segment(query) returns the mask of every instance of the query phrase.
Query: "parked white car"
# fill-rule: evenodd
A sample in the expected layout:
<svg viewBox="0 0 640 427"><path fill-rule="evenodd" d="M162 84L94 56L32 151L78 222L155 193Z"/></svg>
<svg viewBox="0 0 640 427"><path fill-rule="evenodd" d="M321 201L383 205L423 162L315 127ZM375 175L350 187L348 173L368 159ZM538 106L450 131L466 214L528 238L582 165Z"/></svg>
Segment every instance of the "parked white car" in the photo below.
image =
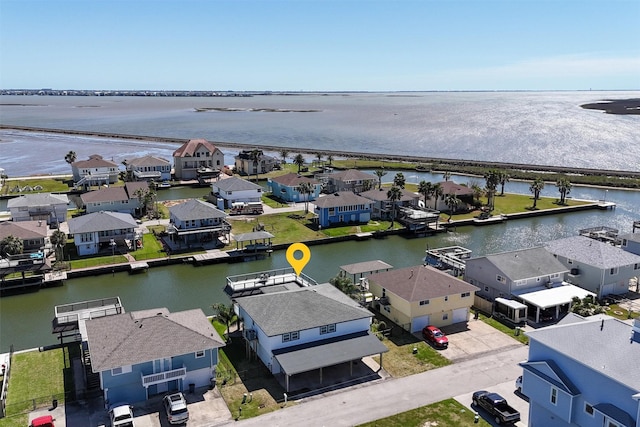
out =
<svg viewBox="0 0 640 427"><path fill-rule="evenodd" d="M166 396L163 398L163 402L168 421L171 424L182 424L187 422L189 418L189 414L185 397L180 391Z"/></svg>
<svg viewBox="0 0 640 427"><path fill-rule="evenodd" d="M134 427L134 418L132 409L133 407L127 404L116 404L111 407L109 411L109 415L111 423L111 427Z"/></svg>

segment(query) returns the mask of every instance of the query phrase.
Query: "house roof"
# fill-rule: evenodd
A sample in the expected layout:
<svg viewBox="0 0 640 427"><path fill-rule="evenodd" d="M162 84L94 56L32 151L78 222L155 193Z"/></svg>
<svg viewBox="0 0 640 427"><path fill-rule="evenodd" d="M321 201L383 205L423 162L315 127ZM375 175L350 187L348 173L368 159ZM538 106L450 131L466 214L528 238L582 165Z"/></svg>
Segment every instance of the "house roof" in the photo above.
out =
<svg viewBox="0 0 640 427"><path fill-rule="evenodd" d="M226 192L233 191L262 190L262 186L256 184L244 179L236 177L229 177L218 181L213 183L213 187L217 188L221 191Z"/></svg>
<svg viewBox="0 0 640 427"><path fill-rule="evenodd" d="M97 154L89 156L89 160L80 160L73 163L72 162L72 166L78 168L91 168L112 167L117 167L116 163L112 161L104 160L103 157Z"/></svg>
<svg viewBox="0 0 640 427"><path fill-rule="evenodd" d="M173 157L193 157L196 152L201 146L211 153L214 153L220 150L209 142L204 139L192 139L185 143L180 147L173 152Z"/></svg>
<svg viewBox="0 0 640 427"><path fill-rule="evenodd" d="M638 360L640 360L640 342L630 339L632 328L630 324L608 316L598 316L583 318L579 321L575 321L575 315L570 323L562 323L526 332L529 338L579 363L600 374L608 377L640 393L640 369L638 369Z"/></svg>
<svg viewBox="0 0 640 427"><path fill-rule="evenodd" d="M92 368L95 373L123 366L132 365L145 362L224 346L224 342L200 309L196 309L172 313L165 308L161 308L90 319L86 321L87 339L91 357Z"/></svg>
<svg viewBox="0 0 640 427"><path fill-rule="evenodd" d="M368 199L378 201L385 201L389 200L387 194L389 190L384 188L380 189L374 189L364 192L360 193L360 195ZM419 195L413 192L409 191L405 189L401 189L401 195L400 202L410 201L418 199Z"/></svg>
<svg viewBox="0 0 640 427"><path fill-rule="evenodd" d="M26 207L49 206L59 204L68 204L69 200L67 194L41 193L22 195L18 197L9 199L6 206L10 209L13 208Z"/></svg>
<svg viewBox="0 0 640 427"><path fill-rule="evenodd" d="M559 305L571 303L575 296L581 300L588 296L595 296L595 294L583 288L570 284L563 284L563 285L550 288L540 287L531 289L517 290L511 292L520 298L525 302L544 309L558 306Z"/></svg>
<svg viewBox="0 0 640 427"><path fill-rule="evenodd" d="M555 274L565 273L569 270L549 252L544 247L537 247L535 248L525 249L489 255L483 258L485 258L510 279L515 281Z"/></svg>
<svg viewBox="0 0 640 427"><path fill-rule="evenodd" d="M640 256L623 250L606 243L602 242L583 236L574 236L548 242L545 247L550 252L557 255L601 269L605 269L625 266L640 263Z"/></svg>
<svg viewBox="0 0 640 427"><path fill-rule="evenodd" d="M136 228L137 224L131 215L127 213L110 212L106 211L92 213L69 219L68 222L69 230L70 234L75 234L95 232L121 229Z"/></svg>
<svg viewBox="0 0 640 427"><path fill-rule="evenodd" d="M299 186L302 182L308 182L312 184L319 184L319 181L315 179L299 175L295 173L290 173L288 174L279 176L271 178L271 181L275 182L281 185L291 187L295 187Z"/></svg>
<svg viewBox="0 0 640 427"><path fill-rule="evenodd" d="M375 283L389 291L410 302L419 301L467 292L476 292L479 288L455 277L447 273L429 266L420 265L412 267L376 273L369 276L369 282Z"/></svg>
<svg viewBox="0 0 640 427"><path fill-rule="evenodd" d="M371 261L368 261L340 266L340 269L345 271L346 273L351 274L369 273L381 270L387 270L393 268L393 266L383 261L379 260L375 260Z"/></svg>
<svg viewBox="0 0 640 427"><path fill-rule="evenodd" d="M44 239L47 235L47 224L42 221L22 221L18 222L10 221L0 221L0 240L9 236L13 236L21 240L36 239Z"/></svg>
<svg viewBox="0 0 640 427"><path fill-rule="evenodd" d="M346 182L356 181L377 180L377 176L355 169L343 170L345 171L335 172L328 175L329 178Z"/></svg>
<svg viewBox="0 0 640 427"><path fill-rule="evenodd" d="M288 332L305 330L331 324L341 323L359 319L373 317L370 312L360 307L352 300L329 284L325 284L288 291L264 294L237 298L238 305L243 308L267 336L277 336Z"/></svg>
<svg viewBox="0 0 640 427"><path fill-rule="evenodd" d="M169 161L163 158L158 157L150 155L146 155L146 156L135 158L127 161L127 165L135 166L137 167L165 165L169 165L170 163Z"/></svg>
<svg viewBox="0 0 640 427"><path fill-rule="evenodd" d="M126 191L124 187L109 187L107 188L101 188L97 190L91 191L84 193L80 196L81 199L84 204L91 203L101 202L118 201L128 200L129 198Z"/></svg>
<svg viewBox="0 0 640 427"><path fill-rule="evenodd" d="M371 200L358 195L350 191L343 191L335 193L320 197L313 202L314 205L321 208L327 208L343 206L354 205L371 205Z"/></svg>
<svg viewBox="0 0 640 427"><path fill-rule="evenodd" d="M439 183L442 189L444 195L448 195L450 194L458 196L469 195L473 195L474 191L470 187L458 184L452 181L444 181Z"/></svg>
<svg viewBox="0 0 640 427"><path fill-rule="evenodd" d="M205 219L206 218L226 218L226 213L218 209L209 203L196 199L191 199L183 203L173 206L169 208L170 214L181 221Z"/></svg>

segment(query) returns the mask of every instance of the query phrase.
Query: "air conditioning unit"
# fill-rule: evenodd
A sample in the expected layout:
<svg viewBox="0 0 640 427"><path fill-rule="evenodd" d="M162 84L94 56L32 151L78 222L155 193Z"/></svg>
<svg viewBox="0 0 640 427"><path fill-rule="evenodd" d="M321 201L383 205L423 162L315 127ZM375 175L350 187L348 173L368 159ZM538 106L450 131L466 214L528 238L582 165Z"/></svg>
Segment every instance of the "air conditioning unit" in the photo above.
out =
<svg viewBox="0 0 640 427"><path fill-rule="evenodd" d="M381 305L389 305L389 300L387 296L383 296L385 297L381 297L379 301Z"/></svg>
<svg viewBox="0 0 640 427"><path fill-rule="evenodd" d="M574 276L576 276L580 274L580 270L577 268L573 268L570 270L570 274Z"/></svg>

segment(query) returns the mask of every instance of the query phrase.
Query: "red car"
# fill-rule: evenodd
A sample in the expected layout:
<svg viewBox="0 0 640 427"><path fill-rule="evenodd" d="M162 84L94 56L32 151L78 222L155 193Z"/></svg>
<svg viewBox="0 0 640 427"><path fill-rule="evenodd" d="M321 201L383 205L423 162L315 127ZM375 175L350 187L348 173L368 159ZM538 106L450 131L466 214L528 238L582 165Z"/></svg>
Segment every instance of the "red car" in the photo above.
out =
<svg viewBox="0 0 640 427"><path fill-rule="evenodd" d="M444 333L438 328L434 326L430 325L423 328L422 333L423 337L428 341L432 342L436 347L443 348L448 348L448 339Z"/></svg>
<svg viewBox="0 0 640 427"><path fill-rule="evenodd" d="M53 417L50 415L46 415L33 419L30 425L30 427L54 427L53 421L54 421Z"/></svg>

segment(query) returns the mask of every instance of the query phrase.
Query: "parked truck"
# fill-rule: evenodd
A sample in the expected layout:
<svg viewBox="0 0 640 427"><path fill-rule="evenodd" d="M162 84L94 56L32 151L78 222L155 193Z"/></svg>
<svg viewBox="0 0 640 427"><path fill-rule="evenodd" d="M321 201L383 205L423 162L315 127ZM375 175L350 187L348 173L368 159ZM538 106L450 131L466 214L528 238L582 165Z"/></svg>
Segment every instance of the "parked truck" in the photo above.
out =
<svg viewBox="0 0 640 427"><path fill-rule="evenodd" d="M263 213L263 206L261 202L233 202L230 212L231 215L258 215Z"/></svg>
<svg viewBox="0 0 640 427"><path fill-rule="evenodd" d="M514 423L520 421L520 413L508 404L505 398L498 394L482 390L473 393L472 399L474 406L482 408L487 412L494 417L497 424L503 424Z"/></svg>

